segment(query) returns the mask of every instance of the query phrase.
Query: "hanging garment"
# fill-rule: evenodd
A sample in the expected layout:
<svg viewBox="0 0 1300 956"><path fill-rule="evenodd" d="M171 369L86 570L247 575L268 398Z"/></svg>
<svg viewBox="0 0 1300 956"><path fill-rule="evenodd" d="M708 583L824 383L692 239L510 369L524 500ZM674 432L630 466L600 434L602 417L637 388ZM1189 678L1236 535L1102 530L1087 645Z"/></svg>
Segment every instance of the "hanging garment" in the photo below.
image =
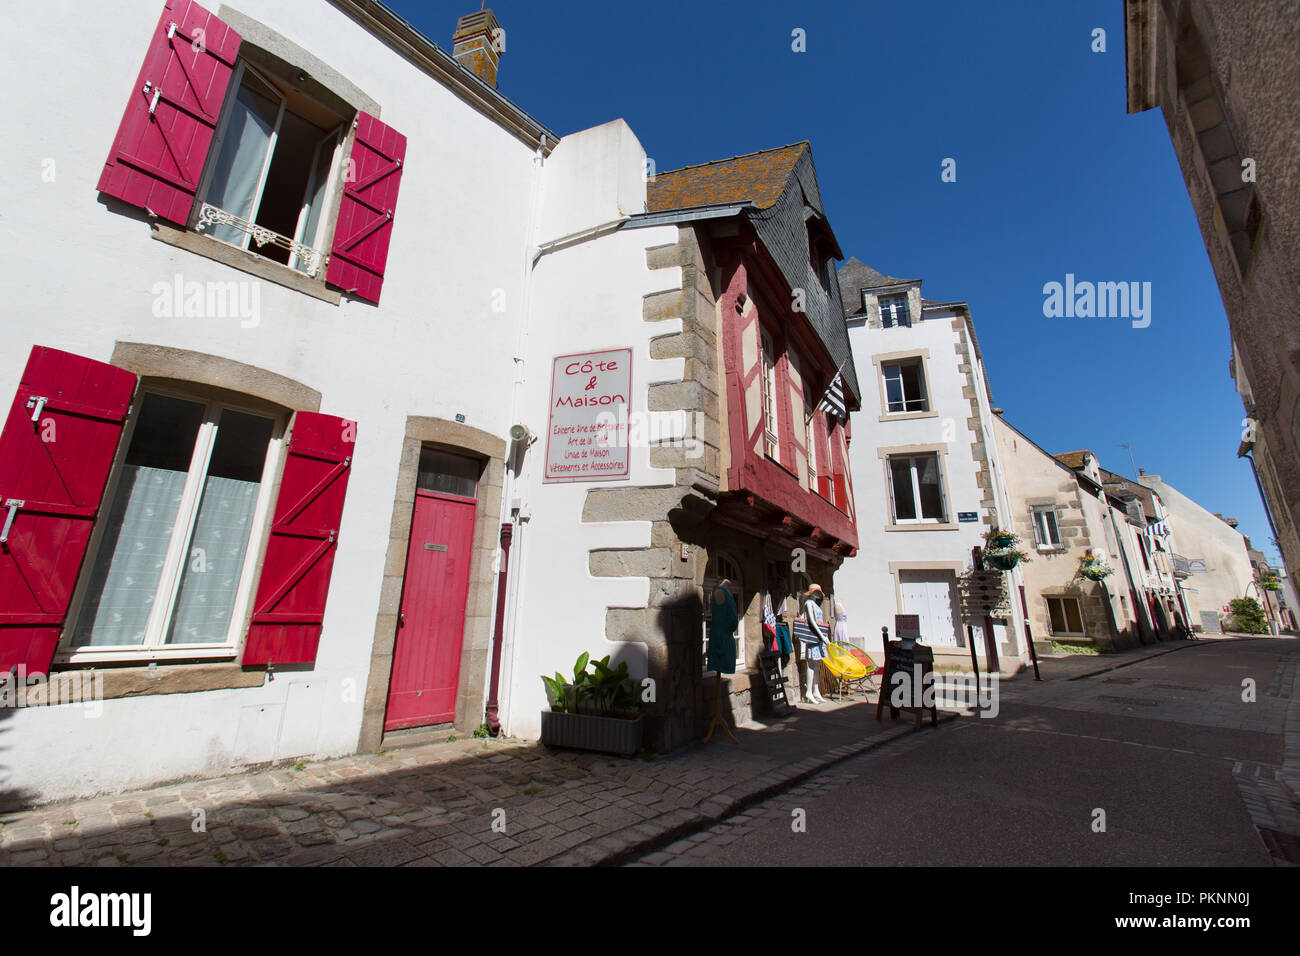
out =
<svg viewBox="0 0 1300 956"><path fill-rule="evenodd" d="M837 598L834 602L834 638L835 642L848 643L848 638L847 613L842 603Z"/></svg>
<svg viewBox="0 0 1300 956"><path fill-rule="evenodd" d="M769 598L765 597L763 603L763 627L766 644L772 652L777 652L779 645L776 629L776 618Z"/></svg>
<svg viewBox="0 0 1300 956"><path fill-rule="evenodd" d="M785 655L789 655L793 654L793 644L790 631L790 625L784 623L778 622L775 627L777 638L777 648L778 652Z"/></svg>
<svg viewBox="0 0 1300 956"><path fill-rule="evenodd" d="M715 593L709 630L706 663L707 669L722 674L731 674L735 672L736 657L734 636L739 620L734 598L725 588L718 588ZM716 596L719 592L725 598L721 604L716 602Z"/></svg>

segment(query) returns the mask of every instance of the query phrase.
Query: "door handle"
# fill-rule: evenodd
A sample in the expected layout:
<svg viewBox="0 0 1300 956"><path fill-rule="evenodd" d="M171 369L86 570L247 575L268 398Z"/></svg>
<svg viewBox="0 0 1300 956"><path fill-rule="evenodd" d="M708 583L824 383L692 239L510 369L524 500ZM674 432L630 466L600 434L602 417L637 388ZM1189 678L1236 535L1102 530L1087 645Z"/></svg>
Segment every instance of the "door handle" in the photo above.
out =
<svg viewBox="0 0 1300 956"><path fill-rule="evenodd" d="M25 500L10 499L4 503L8 509L8 513L4 523L3 528L0 532L0 544L6 544L9 534L17 513L19 509L25 505Z"/></svg>

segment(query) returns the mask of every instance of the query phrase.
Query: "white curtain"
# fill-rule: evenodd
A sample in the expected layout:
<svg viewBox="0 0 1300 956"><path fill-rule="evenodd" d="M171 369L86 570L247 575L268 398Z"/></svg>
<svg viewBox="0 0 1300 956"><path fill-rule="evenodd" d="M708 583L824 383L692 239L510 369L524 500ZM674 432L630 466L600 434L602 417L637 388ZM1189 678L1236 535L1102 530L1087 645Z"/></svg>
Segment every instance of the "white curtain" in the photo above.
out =
<svg viewBox="0 0 1300 956"><path fill-rule="evenodd" d="M127 465L124 469L108 518L106 535L96 556L84 606L72 642L76 647L142 645L187 477L187 472L141 466Z"/></svg>
<svg viewBox="0 0 1300 956"><path fill-rule="evenodd" d="M319 249L317 234L329 184L331 170L337 145L339 132L335 131L324 137L317 145L313 171L306 195L306 209L298 240L306 245ZM307 271L307 262L295 255L291 263L292 267L300 271Z"/></svg>
<svg viewBox="0 0 1300 956"><path fill-rule="evenodd" d="M206 199L208 203L247 220L252 220L256 211L253 207L280 108L280 101L275 92L246 70L231 111ZM217 225L210 228L210 234L223 241L242 246L246 238L245 233L230 226Z"/></svg>
<svg viewBox="0 0 1300 956"><path fill-rule="evenodd" d="M220 643L227 639L234 603L249 539L260 482L210 476L206 480L200 509L186 561L167 639L167 644Z"/></svg>

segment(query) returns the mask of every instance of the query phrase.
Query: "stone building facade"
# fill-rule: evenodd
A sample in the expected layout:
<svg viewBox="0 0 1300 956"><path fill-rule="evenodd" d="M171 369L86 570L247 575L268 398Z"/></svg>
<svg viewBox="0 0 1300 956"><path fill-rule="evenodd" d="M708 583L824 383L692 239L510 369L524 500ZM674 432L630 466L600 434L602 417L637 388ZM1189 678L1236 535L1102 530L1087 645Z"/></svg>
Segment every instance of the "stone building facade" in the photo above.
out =
<svg viewBox="0 0 1300 956"><path fill-rule="evenodd" d="M1125 15L1128 113L1161 107L1226 309L1233 346L1233 376L1244 403L1246 417L1239 454L1251 457L1286 566L1295 568L1300 558L1300 326L1293 317L1300 290L1300 131L1300 2L1289 0L1125 0ZM1237 445L1237 436L1222 436L1225 446Z"/></svg>
<svg viewBox="0 0 1300 956"><path fill-rule="evenodd" d="M998 415L993 426L1003 463L1016 528L1033 529L1021 535L1023 549L1030 553L1031 560L1020 564L1035 642L1089 643L1122 648L1146 641L1138 619L1141 590L1129 576L1133 561L1132 541L1124 511L1113 504L1104 491L1100 469L1090 453L1078 452L1077 468L1048 453ZM1079 574L1080 560L1088 554L1111 566L1113 573L1104 582L1092 581Z"/></svg>

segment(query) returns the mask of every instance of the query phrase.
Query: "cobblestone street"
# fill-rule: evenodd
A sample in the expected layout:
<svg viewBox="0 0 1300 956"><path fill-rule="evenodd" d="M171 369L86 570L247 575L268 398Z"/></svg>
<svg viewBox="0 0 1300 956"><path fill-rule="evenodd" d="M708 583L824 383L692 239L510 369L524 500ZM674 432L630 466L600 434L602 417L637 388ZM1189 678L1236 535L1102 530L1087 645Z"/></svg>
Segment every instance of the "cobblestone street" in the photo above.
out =
<svg viewBox="0 0 1300 956"><path fill-rule="evenodd" d="M837 761L911 730L911 721L875 723L873 706L847 703L807 709L768 728L738 729L739 746L723 738L645 761L549 750L534 742L468 739L308 764L300 770L285 767L49 806L0 817L0 865L202 865L271 863L289 865L584 865L617 858L632 848L696 830L741 805ZM193 829L201 815L205 830Z"/></svg>
<svg viewBox="0 0 1300 956"><path fill-rule="evenodd" d="M740 727L738 746L722 737L648 760L549 750L532 741L467 739L198 781L41 807L0 816L0 866L257 865L586 865L633 862L687 865L731 844L773 812L788 824L790 807L861 781L866 766L887 777L898 758L919 756L953 731L994 725L1014 739L1054 732L1041 720L973 720L946 713L939 732L914 732L912 720L875 722L873 704L859 700L801 709L788 720ZM1253 710L1207 700L1191 683L1173 683L1145 670L1230 650L1227 642L1171 643L1104 657L1070 656L1044 660L1042 684L1025 674L1001 684L1002 704L1014 714L1049 706L1072 713L1079 722L1128 715L1152 716L1137 682L1147 678L1165 686L1158 720L1217 725L1216 733L1256 731L1281 737L1288 710L1292 713L1285 766L1269 763L1265 749L1241 755L1234 776L1256 825L1282 841L1300 833L1285 775L1297 767L1294 640L1245 642L1226 657L1252 673L1271 673ZM1105 735L1078 730L1056 736L1064 747L1105 743ZM967 748L984 737L959 733ZM1172 744L1149 740L1154 754Z"/></svg>

